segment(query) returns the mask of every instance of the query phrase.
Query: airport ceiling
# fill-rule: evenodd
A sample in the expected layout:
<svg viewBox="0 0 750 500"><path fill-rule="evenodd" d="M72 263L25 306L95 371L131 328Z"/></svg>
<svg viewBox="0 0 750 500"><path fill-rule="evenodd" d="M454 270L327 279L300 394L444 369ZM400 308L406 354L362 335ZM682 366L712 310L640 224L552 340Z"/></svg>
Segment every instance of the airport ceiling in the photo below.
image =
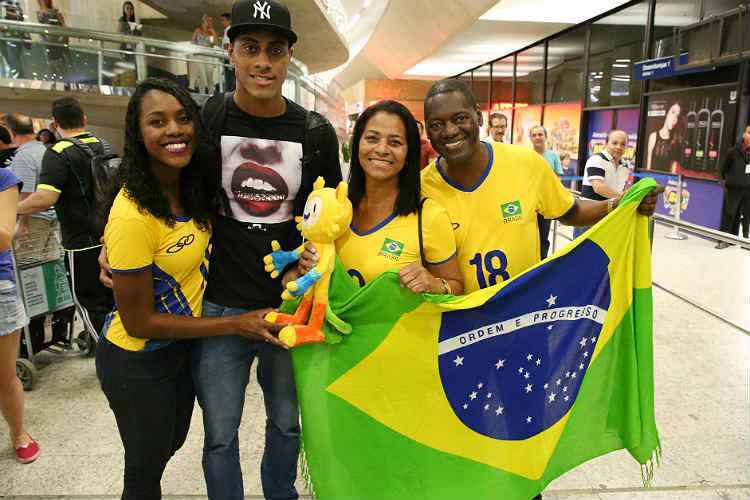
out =
<svg viewBox="0 0 750 500"><path fill-rule="evenodd" d="M293 27L301 36L294 55L307 65L311 73L320 73L327 79L335 79L344 89L364 79L433 79L456 74L514 51L569 27L601 14L627 2L623 0L531 0L377 0L284 0L293 14ZM232 0L141 0L165 15L181 28L191 30L197 25L203 12L216 16L231 9ZM685 0L660 0L656 10L669 25L682 25L696 20ZM645 3L628 9L619 16L618 24L642 24L646 8ZM332 17L336 18L336 28L331 25ZM321 10L328 9L328 18Z"/></svg>

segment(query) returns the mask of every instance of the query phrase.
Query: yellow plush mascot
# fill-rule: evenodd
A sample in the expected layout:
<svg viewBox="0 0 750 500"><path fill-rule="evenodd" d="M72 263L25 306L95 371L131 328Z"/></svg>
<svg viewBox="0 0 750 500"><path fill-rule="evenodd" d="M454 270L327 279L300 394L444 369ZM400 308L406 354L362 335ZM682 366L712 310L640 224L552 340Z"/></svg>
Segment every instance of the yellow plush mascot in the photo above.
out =
<svg viewBox="0 0 750 500"><path fill-rule="evenodd" d="M342 181L336 189L326 187L323 177L318 177L307 200L302 217L296 217L297 227L304 239L314 243L319 256L318 262L308 273L288 283L282 295L283 300L291 300L303 296L294 315L272 312L265 317L270 322L289 325L281 330L279 338L290 347L310 343L318 343L326 340L322 329L327 318L341 333L349 333L352 329L330 312L328 292L336 256L335 241L348 230L352 217L352 205L348 198L348 184ZM304 249L304 244L291 251L282 251L278 241L272 241L272 253L264 257L265 269L275 279L288 264L298 261Z"/></svg>

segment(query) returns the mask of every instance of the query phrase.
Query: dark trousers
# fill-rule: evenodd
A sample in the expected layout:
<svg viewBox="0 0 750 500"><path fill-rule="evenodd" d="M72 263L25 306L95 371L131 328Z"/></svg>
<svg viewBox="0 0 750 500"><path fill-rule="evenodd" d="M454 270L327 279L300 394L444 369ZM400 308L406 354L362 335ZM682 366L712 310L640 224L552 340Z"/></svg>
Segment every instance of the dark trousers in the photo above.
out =
<svg viewBox="0 0 750 500"><path fill-rule="evenodd" d="M160 480L168 461L183 444L189 429L195 399L190 367L190 341L180 341L155 351L125 351L103 338L96 352L96 371L103 391L115 416L125 453L124 485L121 500L156 500L161 498Z"/></svg>
<svg viewBox="0 0 750 500"><path fill-rule="evenodd" d="M551 221L543 218L541 215L537 215L537 219L539 231L540 239L540 252L542 260L546 258L548 254L550 246L549 238L549 234L551 225Z"/></svg>
<svg viewBox="0 0 750 500"><path fill-rule="evenodd" d="M88 250L72 251L66 262L76 300L85 308L93 327L97 333L101 332L107 315L114 308L114 302L112 290L105 287L99 280L99 271L98 257L100 250L100 246Z"/></svg>
<svg viewBox="0 0 750 500"><path fill-rule="evenodd" d="M748 237L748 231L750 223L750 188L742 188L728 187L725 196L722 214L721 231L736 235L739 229L742 218L742 228L744 237Z"/></svg>

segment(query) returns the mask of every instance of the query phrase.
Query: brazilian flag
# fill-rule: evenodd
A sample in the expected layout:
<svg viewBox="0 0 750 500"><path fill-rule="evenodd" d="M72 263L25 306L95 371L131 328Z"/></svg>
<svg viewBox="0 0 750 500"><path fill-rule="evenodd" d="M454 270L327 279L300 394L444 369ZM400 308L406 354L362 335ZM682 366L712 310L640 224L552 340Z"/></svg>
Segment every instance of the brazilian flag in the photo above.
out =
<svg viewBox="0 0 750 500"><path fill-rule="evenodd" d="M320 499L530 499L558 476L592 458L624 447L641 465L648 483L660 450L654 415L653 380L651 262L647 218L636 214L637 204L656 183L644 178L625 195L620 207L563 250L508 282L461 297L417 296L400 287L396 272L386 273L360 290L339 266L334 274L331 292L331 311L354 327L352 333L343 338L327 327L328 343L298 347L291 352L302 413L304 471L314 495Z"/></svg>

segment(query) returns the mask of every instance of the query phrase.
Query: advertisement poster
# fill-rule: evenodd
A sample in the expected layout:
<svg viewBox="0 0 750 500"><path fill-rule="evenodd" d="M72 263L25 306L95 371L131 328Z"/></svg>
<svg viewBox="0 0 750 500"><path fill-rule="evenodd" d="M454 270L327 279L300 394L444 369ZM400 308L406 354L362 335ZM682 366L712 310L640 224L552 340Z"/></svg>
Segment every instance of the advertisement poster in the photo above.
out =
<svg viewBox="0 0 750 500"><path fill-rule="evenodd" d="M562 158L567 156L570 160L564 168L574 171L577 169L581 107L581 103L568 103L566 104L555 104L547 105L544 110L544 125L547 131L548 141L548 148L556 152Z"/></svg>
<svg viewBox="0 0 750 500"><path fill-rule="evenodd" d="M710 180L705 180L683 177L681 206L680 214L681 220L714 229L719 229L723 202L723 190L718 183ZM671 179L665 184L663 177L659 176L656 181L665 185L665 194L659 198L657 206L657 213L670 217L675 217L678 203L678 189L677 178Z"/></svg>
<svg viewBox="0 0 750 500"><path fill-rule="evenodd" d="M625 131L628 135L628 141L627 148L623 155L623 160L634 167L635 158L638 139L638 133L640 113L638 107L627 109L620 109L616 111L615 122L615 128Z"/></svg>
<svg viewBox="0 0 750 500"><path fill-rule="evenodd" d="M532 147L529 135L530 129L534 126L541 124L542 112L542 105L534 105L515 109L514 113L513 134L513 143L526 146L530 148Z"/></svg>
<svg viewBox="0 0 750 500"><path fill-rule="evenodd" d="M623 155L623 160L633 167L637 145L638 137L638 133L639 111L637 107L630 109L608 110L593 111L588 114L587 158L604 150L608 132L613 129L620 129L624 131L628 134L628 143L627 148Z"/></svg>
<svg viewBox="0 0 750 500"><path fill-rule="evenodd" d="M714 180L718 178L720 165L724 155L735 141L735 122L738 93L734 87L720 87L716 88L695 89L649 97L647 111L645 169L683 175L690 177Z"/></svg>

